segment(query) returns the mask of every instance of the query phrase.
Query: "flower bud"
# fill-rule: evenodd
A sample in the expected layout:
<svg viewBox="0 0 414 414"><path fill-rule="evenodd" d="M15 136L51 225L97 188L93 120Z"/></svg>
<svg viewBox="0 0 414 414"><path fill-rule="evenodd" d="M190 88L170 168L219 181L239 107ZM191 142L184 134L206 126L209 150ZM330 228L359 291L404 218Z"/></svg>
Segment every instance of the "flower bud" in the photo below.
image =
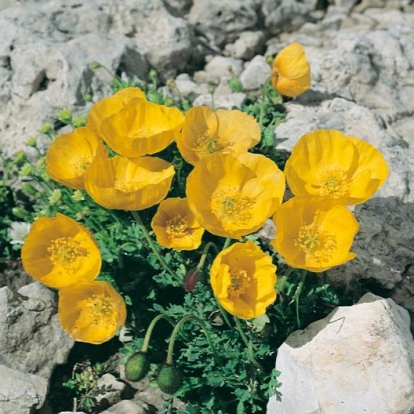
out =
<svg viewBox="0 0 414 414"><path fill-rule="evenodd" d="M139 381L145 377L149 370L150 365L148 356L146 352L139 351L130 356L126 362L125 367L125 372L126 378L130 381Z"/></svg>
<svg viewBox="0 0 414 414"><path fill-rule="evenodd" d="M182 381L182 375L181 370L177 367L173 365L166 363L161 369L158 376L157 380L159 388L164 392L169 394L173 394L180 388Z"/></svg>
<svg viewBox="0 0 414 414"><path fill-rule="evenodd" d="M196 270L198 269L193 269L186 273L184 280L183 289L187 292L192 292L195 288L195 284L196 286L197 282L201 281L201 275L199 271Z"/></svg>

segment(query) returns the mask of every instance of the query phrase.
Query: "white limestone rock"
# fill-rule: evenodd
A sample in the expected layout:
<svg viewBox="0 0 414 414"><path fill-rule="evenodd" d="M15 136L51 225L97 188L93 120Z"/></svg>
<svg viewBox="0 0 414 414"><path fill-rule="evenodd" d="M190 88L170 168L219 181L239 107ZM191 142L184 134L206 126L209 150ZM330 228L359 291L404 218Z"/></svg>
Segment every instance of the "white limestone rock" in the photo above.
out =
<svg viewBox="0 0 414 414"><path fill-rule="evenodd" d="M45 400L48 387L48 380L37 375L25 373L0 365L0 414L30 414L34 412L33 410L41 408Z"/></svg>
<svg viewBox="0 0 414 414"><path fill-rule="evenodd" d="M56 365L65 363L74 341L62 330L57 312L56 297L55 293L39 283L35 282L20 288L17 293L6 287L0 288L0 365L29 374L34 374L49 380Z"/></svg>
<svg viewBox="0 0 414 414"><path fill-rule="evenodd" d="M245 90L251 91L252 90L258 90L265 82L269 77L271 73L271 69L269 65L266 61L265 57L257 55L251 61L247 63L245 68L240 76L240 80Z"/></svg>
<svg viewBox="0 0 414 414"><path fill-rule="evenodd" d="M275 367L281 372L281 402L274 397L269 400L267 414L362 414L366 413L385 414L413 413L414 403L414 343L409 327L410 323L407 311L397 305L390 299L384 299L368 293L354 306L337 308L324 319L311 324L305 330L293 332L279 349Z"/></svg>
<svg viewBox="0 0 414 414"><path fill-rule="evenodd" d="M189 22L198 30L204 34L214 47L221 47L228 43L235 41L243 31L249 30L254 28L258 22L257 8L255 0L195 0L189 14Z"/></svg>

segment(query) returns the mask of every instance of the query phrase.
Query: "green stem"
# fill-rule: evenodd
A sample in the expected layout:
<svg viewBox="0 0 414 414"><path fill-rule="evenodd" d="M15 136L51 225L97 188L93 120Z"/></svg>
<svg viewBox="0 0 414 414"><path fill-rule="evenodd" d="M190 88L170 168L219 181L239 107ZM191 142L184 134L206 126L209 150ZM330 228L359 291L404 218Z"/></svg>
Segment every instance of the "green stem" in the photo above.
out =
<svg viewBox="0 0 414 414"><path fill-rule="evenodd" d="M264 113L266 98L266 91L267 85L270 81L271 77L269 76L265 81L262 86L261 90L262 92L261 97L261 101L259 114L259 118L258 122L260 127L261 132L262 131L264 118Z"/></svg>
<svg viewBox="0 0 414 414"><path fill-rule="evenodd" d="M158 321L164 318L166 320L174 327L174 325L170 318L164 315L157 315L151 322L147 330L145 335L143 344L141 348L142 353L143 352L147 352L148 351L149 343L153 330Z"/></svg>
<svg viewBox="0 0 414 414"><path fill-rule="evenodd" d="M199 262L195 270L200 272L204 266L210 247L213 247L218 255L219 252L217 246L212 242L208 242L205 246L203 250L203 252Z"/></svg>
<svg viewBox="0 0 414 414"><path fill-rule="evenodd" d="M236 317L234 316L233 318L236 324L236 327L242 338L247 348L248 352L249 359L254 366L263 372L265 372L265 370L259 362L255 359L254 355L252 342L249 339L243 330L240 320Z"/></svg>
<svg viewBox="0 0 414 414"><path fill-rule="evenodd" d="M170 338L168 347L166 363L173 366L173 358L174 344L179 330L183 324L190 320L197 322L202 329L206 337L213 354L217 361L220 361L220 357L216 351L214 345L212 341L209 333L205 326L204 322L195 315L189 315L182 318L176 325L172 333Z"/></svg>
<svg viewBox="0 0 414 414"><path fill-rule="evenodd" d="M225 242L223 246L222 250L224 250L229 247L232 241L232 239L230 238L226 238Z"/></svg>
<svg viewBox="0 0 414 414"><path fill-rule="evenodd" d="M229 328L233 329L233 327L230 321L230 319L227 313L221 305L220 305L217 300L218 307L223 317L223 318L229 327Z"/></svg>
<svg viewBox="0 0 414 414"><path fill-rule="evenodd" d="M299 312L299 303L300 297L304 284L305 279L307 274L307 271L303 269L297 272L299 272L299 281L294 297L295 304L296 314L297 325L299 329L301 328L301 324Z"/></svg>
<svg viewBox="0 0 414 414"><path fill-rule="evenodd" d="M151 238L148 231L142 221L137 211L131 211L132 214L137 223L139 228L143 234L148 244L148 245L153 252L164 269L176 280L181 283L182 282L172 270L161 255L155 244Z"/></svg>
<svg viewBox="0 0 414 414"><path fill-rule="evenodd" d="M289 268L286 273L286 274L278 278L277 288L279 293L283 293L284 287L287 280L293 271L293 268Z"/></svg>

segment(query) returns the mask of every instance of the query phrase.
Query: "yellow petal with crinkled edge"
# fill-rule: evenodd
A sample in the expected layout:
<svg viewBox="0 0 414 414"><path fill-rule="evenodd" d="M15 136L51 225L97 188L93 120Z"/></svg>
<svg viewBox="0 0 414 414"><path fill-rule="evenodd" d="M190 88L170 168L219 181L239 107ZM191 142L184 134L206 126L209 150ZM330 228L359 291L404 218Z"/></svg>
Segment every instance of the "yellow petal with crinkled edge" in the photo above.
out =
<svg viewBox="0 0 414 414"><path fill-rule="evenodd" d="M47 286L58 289L80 281L93 280L98 276L101 266L101 254L95 241L89 232L83 225L68 217L58 213L56 217L46 218L38 218L33 224L22 248L21 258L25 271L35 279Z"/></svg>
<svg viewBox="0 0 414 414"><path fill-rule="evenodd" d="M146 100L144 92L140 89L136 87L121 89L112 96L100 100L93 105L90 110L87 117L87 126L93 130L100 136L102 122L107 118L111 116L120 110L132 100L135 99L141 99Z"/></svg>
<svg viewBox="0 0 414 414"><path fill-rule="evenodd" d="M300 43L292 43L280 51L275 58L272 70L272 84L277 91L282 95L290 97L296 97L309 89L311 85L311 75L309 63L306 57L304 49Z"/></svg>
<svg viewBox="0 0 414 414"><path fill-rule="evenodd" d="M388 165L380 152L372 145L358 138L346 135L337 130L316 130L302 136L294 147L285 167L287 181L292 192L296 195L302 195L309 194L334 199L337 203L347 205L354 205L362 203L369 199L384 184L389 172Z"/></svg>
<svg viewBox="0 0 414 414"><path fill-rule="evenodd" d="M283 256L289 266L308 270L314 272L321 272L342 264L356 257L355 253L350 252L354 237L359 228L358 223L351 212L345 206L337 204L334 200L321 198L316 196L298 196L291 199L278 208L273 218L276 226L276 237L271 243L282 257Z"/></svg>
<svg viewBox="0 0 414 414"><path fill-rule="evenodd" d="M201 225L211 233L224 237L240 238L257 230L263 225L267 218L271 216L282 199L284 188L284 175L271 160L272 167L266 163L264 167L265 173L261 174L260 163L265 157L254 154L246 154L239 158L232 155L227 155L220 153L216 153L204 157L197 163L187 179L186 194L191 207Z"/></svg>
<svg viewBox="0 0 414 414"><path fill-rule="evenodd" d="M159 206L157 211L152 220L151 226L156 236L158 244L167 248L172 248L178 251L185 250L192 250L196 249L200 246L204 229L197 220L194 214L190 208L187 199L179 198L170 198L162 201Z"/></svg>
<svg viewBox="0 0 414 414"><path fill-rule="evenodd" d="M100 139L90 128L85 127L81 127L68 134L63 134L59 136L52 142L47 151L46 156L46 169L51 178L60 183L68 187L76 189L84 189L84 175L95 157L103 157L107 156L107 151L103 143Z"/></svg>
<svg viewBox="0 0 414 414"><path fill-rule="evenodd" d="M271 257L263 252L260 248L250 241L243 243L236 243L219 253L212 264L210 272L210 280L213 291L217 299L222 307L231 314L243 319L251 319L265 314L266 308L274 302L276 298L276 267L272 262Z"/></svg>
<svg viewBox="0 0 414 414"><path fill-rule="evenodd" d="M223 109L216 112L209 108L200 106L192 108L186 113L183 128L177 139L177 145L184 159L194 166L204 156L219 152L225 154L230 154L237 155L246 152L260 141L261 134L259 125L253 117L239 110L231 110Z"/></svg>
<svg viewBox="0 0 414 414"><path fill-rule="evenodd" d="M109 209L116 209L132 211L136 211L145 209L157 204L165 198L170 188L174 173L174 167L169 163L159 158L153 157L142 157L134 159L130 159L120 156L116 156L112 158L101 158L97 159L92 163L85 176L85 188L95 202Z"/></svg>
<svg viewBox="0 0 414 414"><path fill-rule="evenodd" d="M166 148L177 136L182 126L184 117L180 110L157 104L140 99L134 99L113 115L107 118L102 122L101 129L102 139L117 153L126 157L134 158L159 152Z"/></svg>
<svg viewBox="0 0 414 414"><path fill-rule="evenodd" d="M94 344L100 344L107 341L115 336L119 328L125 324L126 316L126 306L122 297L109 283L101 281L93 281L89 282L81 282L64 288L59 291L59 296L58 311L61 325L64 330L76 341Z"/></svg>

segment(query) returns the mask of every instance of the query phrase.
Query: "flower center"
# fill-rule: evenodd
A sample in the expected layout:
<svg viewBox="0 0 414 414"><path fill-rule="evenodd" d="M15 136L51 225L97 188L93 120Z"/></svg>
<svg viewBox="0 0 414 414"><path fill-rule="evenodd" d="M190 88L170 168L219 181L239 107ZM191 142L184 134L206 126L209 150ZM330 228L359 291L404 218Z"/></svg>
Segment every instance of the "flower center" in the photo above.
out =
<svg viewBox="0 0 414 414"><path fill-rule="evenodd" d="M52 241L50 245L47 249L51 262L55 265L59 265L64 267L67 272L75 272L79 270L82 266L86 257L89 255L86 249L81 247L79 242L76 241L69 237L61 237Z"/></svg>
<svg viewBox="0 0 414 414"><path fill-rule="evenodd" d="M329 262L333 255L337 249L337 244L335 235L327 231L320 230L315 223L310 225L305 225L300 228L298 237L295 241L295 245L300 247L301 250L310 258L321 264Z"/></svg>
<svg viewBox="0 0 414 414"><path fill-rule="evenodd" d="M231 284L230 285L227 292L229 297L236 298L245 293L246 289L250 286L251 282L251 278L245 270L237 268L230 269Z"/></svg>
<svg viewBox="0 0 414 414"><path fill-rule="evenodd" d="M317 186L319 190L320 195L327 196L332 196L336 197L347 196L350 194L351 181L343 170L337 167L333 166L328 166L318 174L317 181Z"/></svg>
<svg viewBox="0 0 414 414"><path fill-rule="evenodd" d="M82 321L82 326L103 326L108 327L115 326L117 322L118 311L116 306L111 299L111 298L103 294L94 294L89 298L85 299L82 303L82 309L80 315L78 319ZM75 326L75 331L77 328Z"/></svg>
<svg viewBox="0 0 414 414"><path fill-rule="evenodd" d="M219 151L226 154L230 153L229 147L231 147L231 143L220 142L219 138L216 134L212 135L206 132L198 138L195 144L195 149L203 155L208 154L214 153Z"/></svg>
<svg viewBox="0 0 414 414"><path fill-rule="evenodd" d="M179 214L174 217L167 220L166 223L165 230L167 234L170 239L174 238L178 238L186 236L189 232L189 231L186 219L180 214Z"/></svg>
<svg viewBox="0 0 414 414"><path fill-rule="evenodd" d="M254 200L240 193L239 187L226 187L213 194L210 207L212 212L219 218L223 220L227 220L235 224L246 224L251 219L252 215L250 209L255 205Z"/></svg>
<svg viewBox="0 0 414 414"><path fill-rule="evenodd" d="M79 157L72 165L73 172L75 176L79 176L83 174L89 167L91 163L91 160L87 157Z"/></svg>

